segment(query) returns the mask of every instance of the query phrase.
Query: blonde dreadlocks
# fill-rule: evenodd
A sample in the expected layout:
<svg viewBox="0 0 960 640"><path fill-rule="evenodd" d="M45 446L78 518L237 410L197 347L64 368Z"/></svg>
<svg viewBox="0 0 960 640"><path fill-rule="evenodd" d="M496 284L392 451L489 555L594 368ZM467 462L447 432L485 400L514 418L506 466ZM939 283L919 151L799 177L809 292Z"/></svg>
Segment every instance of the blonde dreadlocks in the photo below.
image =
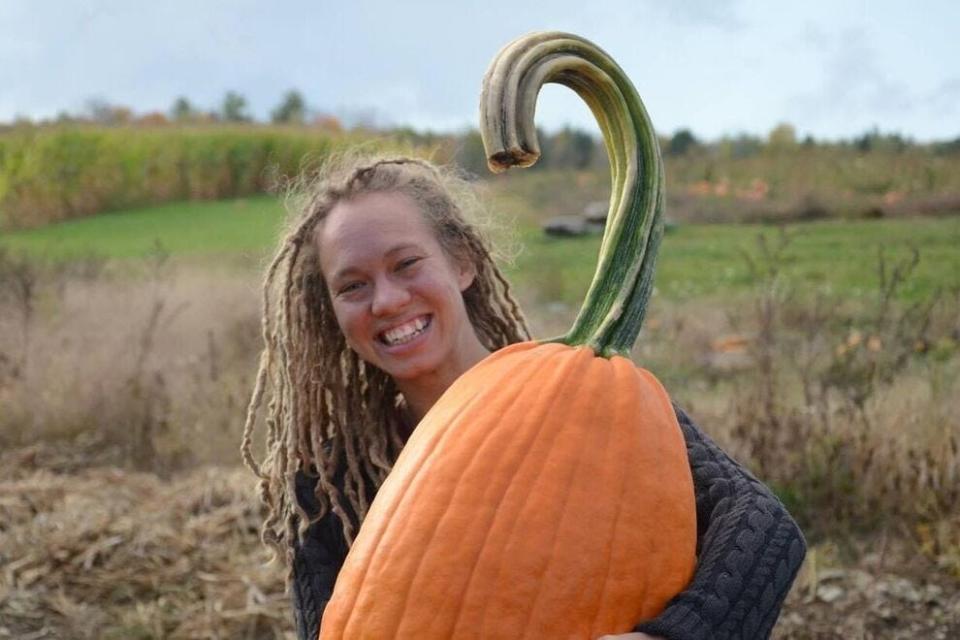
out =
<svg viewBox="0 0 960 640"><path fill-rule="evenodd" d="M470 187L462 179L423 160L408 157L354 158L329 161L305 191L300 214L287 232L267 270L263 290L262 334L265 345L247 414L241 449L244 462L259 478L259 496L268 509L261 537L291 564L294 544L310 522L295 498L295 480L298 470L317 477L315 493L321 508L314 521L331 510L340 518L349 545L368 510L368 501L385 478L403 445L403 402L390 376L363 361L349 348L336 320L320 268L316 230L338 202L369 193L397 193L407 195L418 205L446 254L475 264L476 278L463 295L470 320L482 344L490 351L529 338L525 321L492 257L488 243L457 204L469 200ZM252 454L253 429L266 393L266 454L259 464ZM343 473L343 491L335 487L334 476Z"/></svg>

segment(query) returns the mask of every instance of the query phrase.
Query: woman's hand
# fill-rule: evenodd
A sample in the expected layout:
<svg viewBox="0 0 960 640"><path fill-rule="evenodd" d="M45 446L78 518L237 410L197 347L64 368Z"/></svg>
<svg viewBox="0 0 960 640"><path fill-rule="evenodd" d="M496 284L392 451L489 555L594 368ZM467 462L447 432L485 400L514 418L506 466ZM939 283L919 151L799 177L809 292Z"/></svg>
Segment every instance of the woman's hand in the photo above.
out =
<svg viewBox="0 0 960 640"><path fill-rule="evenodd" d="M598 638L597 640L666 640L659 636L654 636L639 632L632 632L632 633L609 635L605 635Z"/></svg>

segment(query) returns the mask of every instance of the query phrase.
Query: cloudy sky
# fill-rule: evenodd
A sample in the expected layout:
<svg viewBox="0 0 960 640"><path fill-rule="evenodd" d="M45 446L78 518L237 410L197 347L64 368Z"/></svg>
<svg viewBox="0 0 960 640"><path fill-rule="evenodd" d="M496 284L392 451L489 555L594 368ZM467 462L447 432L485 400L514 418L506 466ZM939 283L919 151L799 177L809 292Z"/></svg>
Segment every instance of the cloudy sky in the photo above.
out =
<svg viewBox="0 0 960 640"><path fill-rule="evenodd" d="M287 89L299 88L312 107L347 119L447 130L471 126L476 119L479 83L489 61L501 46L520 34L536 30L564 30L584 35L608 51L631 76L661 133L688 127L705 139L740 132L763 134L782 121L793 123L799 132L827 138L850 137L875 126L924 140L960 137L960 3L955 0L781 2L766 0L598 0L593 8L583 0L552 0L548 2L448 0L257 1L251 0L0 0L0 122L19 116L51 117L63 110L78 112L93 98L131 106L135 111L166 110L180 94L202 108L217 108L228 89L245 95L255 116L265 118ZM566 88L550 86L540 96L537 121L549 130L568 124L596 130L588 110Z"/></svg>

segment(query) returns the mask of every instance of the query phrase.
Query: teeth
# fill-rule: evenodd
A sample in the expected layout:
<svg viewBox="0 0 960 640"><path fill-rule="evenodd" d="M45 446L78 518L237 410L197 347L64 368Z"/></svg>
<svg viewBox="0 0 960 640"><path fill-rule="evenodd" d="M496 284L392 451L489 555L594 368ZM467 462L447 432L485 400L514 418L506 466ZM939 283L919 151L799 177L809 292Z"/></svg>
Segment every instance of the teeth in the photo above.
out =
<svg viewBox="0 0 960 640"><path fill-rule="evenodd" d="M384 342L391 346L405 343L411 340L421 333L428 326L428 322L425 318L421 317L398 327L386 331L382 334Z"/></svg>

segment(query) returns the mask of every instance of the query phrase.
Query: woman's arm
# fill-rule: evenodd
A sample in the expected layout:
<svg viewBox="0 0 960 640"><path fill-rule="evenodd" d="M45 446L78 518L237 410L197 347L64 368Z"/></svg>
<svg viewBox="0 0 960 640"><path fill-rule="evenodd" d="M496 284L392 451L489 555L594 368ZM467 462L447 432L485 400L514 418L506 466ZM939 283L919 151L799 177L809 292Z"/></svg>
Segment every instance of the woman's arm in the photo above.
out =
<svg viewBox="0 0 960 640"><path fill-rule="evenodd" d="M681 409L674 406L686 442L695 486L698 526L698 565L690 586L673 599L661 615L636 627L635 631L674 640L768 639L786 596L803 560L806 548L800 529L780 502L768 488L722 451L711 439L698 429Z"/></svg>
<svg viewBox="0 0 960 640"><path fill-rule="evenodd" d="M299 544L294 544L294 556L292 565L293 581L291 585L294 614L299 640L314 640L318 637L321 618L348 550L340 519L332 511L328 511L324 516L306 529ZM309 514L319 512L319 504L314 495L314 487L316 480L299 471L296 477L297 498L302 508Z"/></svg>
<svg viewBox="0 0 960 640"><path fill-rule="evenodd" d="M636 631L673 640L694 640L718 638L767 638L805 554L805 544L799 528L770 490L729 457L695 426L681 409L675 408L687 446L696 492L699 561L691 584L671 601L661 615L636 627ZM310 526L304 535L302 545L295 546L293 600L299 639L313 640L318 636L320 620L347 552L339 518L329 511L325 517ZM313 496L313 480L302 474L297 475L297 491L301 506L309 513L318 507Z"/></svg>

